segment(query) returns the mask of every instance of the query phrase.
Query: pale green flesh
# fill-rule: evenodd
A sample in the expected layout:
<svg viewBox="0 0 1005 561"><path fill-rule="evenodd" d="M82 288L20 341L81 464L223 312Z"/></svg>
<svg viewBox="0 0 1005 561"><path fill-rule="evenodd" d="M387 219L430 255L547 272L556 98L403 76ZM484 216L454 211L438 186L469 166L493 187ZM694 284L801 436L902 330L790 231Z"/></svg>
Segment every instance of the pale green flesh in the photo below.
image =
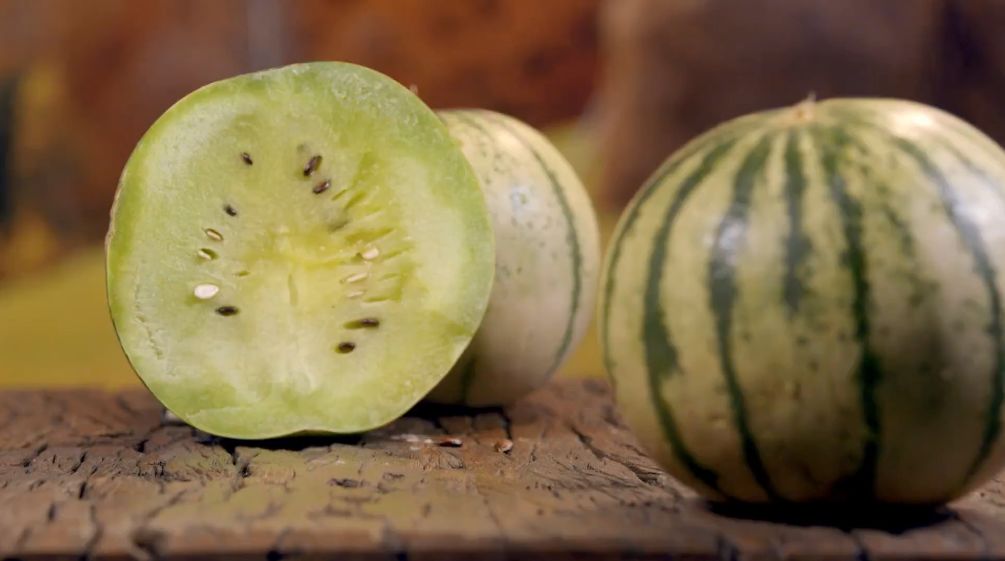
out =
<svg viewBox="0 0 1005 561"><path fill-rule="evenodd" d="M445 375L475 332L485 308L493 276L493 239L484 203L471 169L434 115L406 89L376 73L348 64L314 63L245 76L207 86L179 102L152 127L133 154L123 174L108 241L109 300L122 345L142 380L172 411L203 430L224 436L258 438L308 431L354 432L382 425L407 410ZM194 292L202 284L220 288L212 298L199 299ZM320 165L306 178L303 170L313 156L321 156ZM313 190L327 180L331 187L318 194ZM378 326L353 324L359 320L377 320Z"/></svg>

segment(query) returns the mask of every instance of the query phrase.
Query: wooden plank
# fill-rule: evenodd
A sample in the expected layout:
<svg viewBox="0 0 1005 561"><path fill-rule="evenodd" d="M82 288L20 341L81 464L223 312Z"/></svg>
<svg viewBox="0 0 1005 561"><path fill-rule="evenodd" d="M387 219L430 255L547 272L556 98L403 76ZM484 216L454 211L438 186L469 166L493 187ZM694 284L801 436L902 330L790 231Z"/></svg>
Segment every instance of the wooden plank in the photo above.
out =
<svg viewBox="0 0 1005 561"><path fill-rule="evenodd" d="M422 406L390 426L356 437L287 439L265 442L218 440L183 425L162 422L160 406L143 391L112 394L93 391L0 392L0 558L231 558L337 557L341 559L655 559L672 558L705 559L1005 559L1005 484L1000 480L924 520L855 525L856 520L750 511L716 512L679 485L646 456L616 414L607 385L595 381L558 383L509 408L473 411ZM447 436L461 440L459 448L437 444Z"/></svg>

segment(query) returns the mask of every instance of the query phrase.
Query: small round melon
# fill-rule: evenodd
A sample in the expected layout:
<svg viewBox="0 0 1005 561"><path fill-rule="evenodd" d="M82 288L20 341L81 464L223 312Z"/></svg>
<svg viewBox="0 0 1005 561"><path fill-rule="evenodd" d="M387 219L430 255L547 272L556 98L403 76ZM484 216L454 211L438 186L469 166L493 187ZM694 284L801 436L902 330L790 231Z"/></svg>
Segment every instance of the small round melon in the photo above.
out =
<svg viewBox="0 0 1005 561"><path fill-rule="evenodd" d="M1005 468L1005 276L1005 151L970 125L937 109L906 101L882 99L835 99L741 117L710 131L673 154L639 192L620 220L607 259L602 290L600 328L606 368L614 379L621 410L643 444L673 475L710 499L756 503L938 504L967 493Z"/></svg>
<svg viewBox="0 0 1005 561"><path fill-rule="evenodd" d="M354 433L386 424L407 410L443 378L472 338L485 311L494 275L493 231L476 175L438 117L408 90L380 73L346 63L309 63L235 77L203 87L175 104L145 134L123 170L107 240L108 295L112 317L123 349L144 384L173 412L199 429L226 437L261 438L304 432Z"/></svg>
<svg viewBox="0 0 1005 561"><path fill-rule="evenodd" d="M529 126L510 117L486 110L458 110L439 113L477 173L485 194L494 227L497 252L495 283L486 317L468 351L430 397L432 401L480 406L508 404L543 385L575 348L590 322L599 271L599 238L597 222L587 192L569 163L545 137Z"/></svg>

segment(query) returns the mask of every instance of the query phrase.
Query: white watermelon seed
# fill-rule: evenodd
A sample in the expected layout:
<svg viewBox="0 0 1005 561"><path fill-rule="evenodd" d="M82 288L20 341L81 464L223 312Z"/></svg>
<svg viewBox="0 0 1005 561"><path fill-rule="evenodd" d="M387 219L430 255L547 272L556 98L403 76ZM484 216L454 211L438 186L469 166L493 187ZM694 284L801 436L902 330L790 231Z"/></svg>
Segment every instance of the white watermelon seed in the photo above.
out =
<svg viewBox="0 0 1005 561"><path fill-rule="evenodd" d="M206 248L198 249L197 255L201 258L207 260L212 260L217 258L217 253L210 249Z"/></svg>
<svg viewBox="0 0 1005 561"><path fill-rule="evenodd" d="M363 272L358 272L351 275L343 279L343 283L354 283L365 279L368 277L369 273L365 271L361 271Z"/></svg>
<svg viewBox="0 0 1005 561"><path fill-rule="evenodd" d="M215 241L223 241L223 237L221 233L214 229L210 228L203 229L207 237Z"/></svg>
<svg viewBox="0 0 1005 561"><path fill-rule="evenodd" d="M219 293L220 288L218 286L211 284L200 284L194 287L194 296L199 299L204 300L210 299Z"/></svg>
<svg viewBox="0 0 1005 561"><path fill-rule="evenodd" d="M366 260L370 260L374 259L379 256L379 248L371 246L367 248L359 254L362 259Z"/></svg>

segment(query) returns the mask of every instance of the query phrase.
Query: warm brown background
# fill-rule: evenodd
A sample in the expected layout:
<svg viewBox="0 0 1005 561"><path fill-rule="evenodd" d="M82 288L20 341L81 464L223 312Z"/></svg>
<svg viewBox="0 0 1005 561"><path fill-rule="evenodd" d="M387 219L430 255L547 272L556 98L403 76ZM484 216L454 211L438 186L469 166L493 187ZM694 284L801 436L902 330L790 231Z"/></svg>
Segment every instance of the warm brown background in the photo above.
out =
<svg viewBox="0 0 1005 561"><path fill-rule="evenodd" d="M596 67L595 0L438 0L293 0L0 0L0 90L14 84L12 147L7 173L8 222L24 223L27 214L39 215L53 228L62 248L101 238L107 225L107 212L120 170L136 141L157 116L180 97L204 84L236 74L298 61L334 59L369 65L419 89L420 95L434 107L481 106L513 114L539 125L578 115L592 90ZM42 260L41 253L0 261L0 277Z"/></svg>
<svg viewBox="0 0 1005 561"><path fill-rule="evenodd" d="M1005 135L1005 0L672 0L631 0L607 2L601 31L605 76L602 93L605 100L603 139L605 203L623 205L654 167L677 147L722 120L750 112L795 103L813 93L819 98L839 96L875 96L908 98L942 107L978 125L1001 142Z"/></svg>
<svg viewBox="0 0 1005 561"><path fill-rule="evenodd" d="M544 129L580 170L597 206L604 235L610 232L622 206L644 179L672 150L717 122L748 112L793 103L814 92L819 97L857 95L906 97L938 105L968 119L1000 141L1005 140L1005 0L449 0L0 0L0 385L96 384L117 385L134 380L115 342L104 304L101 241L119 172L140 134L174 101L202 84L236 74L298 61L336 59L366 64L413 86L432 107L479 106L510 113ZM564 372L600 376L598 351L589 333L587 342Z"/></svg>

